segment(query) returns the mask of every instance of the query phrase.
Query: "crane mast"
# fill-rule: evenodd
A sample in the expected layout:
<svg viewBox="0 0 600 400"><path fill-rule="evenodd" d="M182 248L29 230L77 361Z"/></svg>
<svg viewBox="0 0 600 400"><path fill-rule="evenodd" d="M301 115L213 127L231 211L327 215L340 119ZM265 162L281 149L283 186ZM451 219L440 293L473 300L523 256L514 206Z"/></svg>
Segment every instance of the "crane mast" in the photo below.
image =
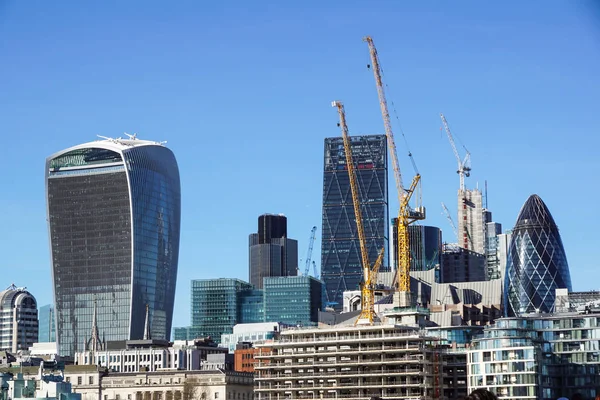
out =
<svg viewBox="0 0 600 400"><path fill-rule="evenodd" d="M414 177L408 190L404 188L398 160L395 142L392 130L388 108L381 73L381 69L378 54L372 38L368 36L363 39L369 45L370 56L374 74L381 112L383 119L388 145L392 160L399 204L399 210L397 222L398 241L397 245L398 249L398 270L397 274L398 284L398 291L404 293L405 299L403 303L411 300L407 297L410 296L410 250L408 230L408 226L415 221L425 219L425 210L421 205L421 201L420 192L417 196L417 206L414 210L410 207L409 202L419 187L421 176L417 173Z"/></svg>
<svg viewBox="0 0 600 400"><path fill-rule="evenodd" d="M448 124L444 115L440 112L440 117L444 126L446 132L454 154L458 164L458 168L457 173L459 174L460 182L460 190L463 191L465 190L464 178L470 176L471 167L470 166L470 155L469 151L465 148L466 153L464 159L461 160L461 158L458 152L454 139L452 135Z"/></svg>
<svg viewBox="0 0 600 400"><path fill-rule="evenodd" d="M317 228L318 227L314 226L311 230L311 235L309 241L309 245L306 258L305 265L304 276L308 276L310 267L311 265L311 261L313 250L316 233Z"/></svg>
<svg viewBox="0 0 600 400"><path fill-rule="evenodd" d="M383 248L379 253L378 257L372 269L368 257L368 252L362 218L362 214L360 204L359 189L352 154L351 146L345 114L344 105L339 101L333 101L332 106L337 108L339 116L343 139L347 170L349 177L355 217L360 248L363 271L363 281L361 289L361 306L362 310L356 322L372 324L375 316L374 307L374 290L377 274L383 259Z"/></svg>

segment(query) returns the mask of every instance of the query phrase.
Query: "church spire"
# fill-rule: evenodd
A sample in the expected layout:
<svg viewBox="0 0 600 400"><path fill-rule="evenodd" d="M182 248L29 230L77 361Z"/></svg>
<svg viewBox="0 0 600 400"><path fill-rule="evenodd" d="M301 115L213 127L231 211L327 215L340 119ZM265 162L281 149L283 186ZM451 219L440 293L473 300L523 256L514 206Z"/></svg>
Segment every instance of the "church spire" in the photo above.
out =
<svg viewBox="0 0 600 400"><path fill-rule="evenodd" d="M150 305L146 304L146 312L145 319L144 334L143 339L145 340L149 340L151 339L150 328L149 307L149 306Z"/></svg>
<svg viewBox="0 0 600 400"><path fill-rule="evenodd" d="M97 322L97 300L95 297L94 302L93 319L92 324L91 335L89 343L86 349L93 353L97 352L103 348L100 338Z"/></svg>

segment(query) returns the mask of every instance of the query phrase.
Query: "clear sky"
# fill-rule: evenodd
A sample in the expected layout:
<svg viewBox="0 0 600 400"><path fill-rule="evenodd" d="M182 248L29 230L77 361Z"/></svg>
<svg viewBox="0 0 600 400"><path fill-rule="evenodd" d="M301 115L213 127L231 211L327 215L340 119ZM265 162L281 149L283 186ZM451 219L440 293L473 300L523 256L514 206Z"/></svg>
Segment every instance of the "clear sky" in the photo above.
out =
<svg viewBox="0 0 600 400"><path fill-rule="evenodd" d="M600 289L598 189L600 136L600 7L596 1L425 1L177 1L0 1L0 131L3 165L0 198L0 285L27 286L41 305L51 302L52 292L44 191L44 164L46 156L73 145L94 140L97 134L116 137L135 132L143 139L166 140L178 159L182 184L182 228L174 326L188 325L190 279L226 277L248 278L248 234L255 231L259 213L286 213L290 237L298 239L301 257L306 253L311 226L318 225L314 257L319 264L323 152L323 138L341 135L331 100L344 100L351 134L384 133L366 44L360 40L366 33L374 37L384 69L389 101L395 104L400 123L394 118L396 141L406 182L414 174L400 130L401 125L423 178L424 202L428 209L428 224L442 227L445 240L455 240L439 204L444 201L455 215L458 183L455 160L445 134L441 135L439 113L444 112L456 137L471 151L473 172L466 186L488 183L488 203L496 221L511 229L526 197L536 192L545 201L561 230L575 290ZM390 215L398 208L390 173Z"/></svg>

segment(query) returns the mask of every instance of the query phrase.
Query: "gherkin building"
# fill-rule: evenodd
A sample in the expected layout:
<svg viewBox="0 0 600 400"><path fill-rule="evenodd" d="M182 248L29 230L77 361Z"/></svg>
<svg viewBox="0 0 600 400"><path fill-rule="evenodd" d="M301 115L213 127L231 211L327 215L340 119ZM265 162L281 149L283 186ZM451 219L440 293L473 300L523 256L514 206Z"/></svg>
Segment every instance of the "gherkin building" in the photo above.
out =
<svg viewBox="0 0 600 400"><path fill-rule="evenodd" d="M510 317L537 312L551 312L553 308L555 299L555 289L560 288L566 288L572 290L569 267L557 225L545 204L538 195L531 195L522 207L513 230L509 248L506 276L504 299L505 314Z"/></svg>

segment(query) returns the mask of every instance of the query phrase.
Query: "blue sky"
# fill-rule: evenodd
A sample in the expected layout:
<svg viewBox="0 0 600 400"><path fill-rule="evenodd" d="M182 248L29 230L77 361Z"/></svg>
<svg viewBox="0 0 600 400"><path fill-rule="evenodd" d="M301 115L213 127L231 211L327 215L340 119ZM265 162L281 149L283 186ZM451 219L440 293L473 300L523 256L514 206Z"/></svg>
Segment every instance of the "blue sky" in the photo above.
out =
<svg viewBox="0 0 600 400"><path fill-rule="evenodd" d="M575 290L599 289L598 248L598 209L600 77L600 8L594 1L420 2L378 1L312 2L253 1L203 2L105 1L99 2L0 1L0 132L3 150L0 245L2 276L0 285L27 286L42 305L50 302L52 294L44 193L44 161L47 156L66 147L96 139L97 134L116 137L135 132L143 139L166 140L178 159L182 183L182 235L174 327L189 323L189 281L196 278L236 277L247 279L248 259L247 236L256 229L258 215L267 212L287 214L290 236L299 240L300 254L305 254L312 225L318 225L315 259L319 262L323 151L323 138L340 134L331 100L344 100L351 134L384 133L366 44L360 40L366 34L373 36L383 64L389 102L395 103L400 123L393 119L399 156L406 182L413 172L400 131L401 125L423 178L424 202L428 209L428 224L441 226L446 240L455 240L439 205L443 200L454 213L458 183L456 163L445 135L441 135L439 113L444 112L454 133L471 152L473 170L466 186L488 183L490 209L506 229L513 226L521 206L530 194L538 193L547 204L561 230ZM391 179L390 214L398 210Z"/></svg>

